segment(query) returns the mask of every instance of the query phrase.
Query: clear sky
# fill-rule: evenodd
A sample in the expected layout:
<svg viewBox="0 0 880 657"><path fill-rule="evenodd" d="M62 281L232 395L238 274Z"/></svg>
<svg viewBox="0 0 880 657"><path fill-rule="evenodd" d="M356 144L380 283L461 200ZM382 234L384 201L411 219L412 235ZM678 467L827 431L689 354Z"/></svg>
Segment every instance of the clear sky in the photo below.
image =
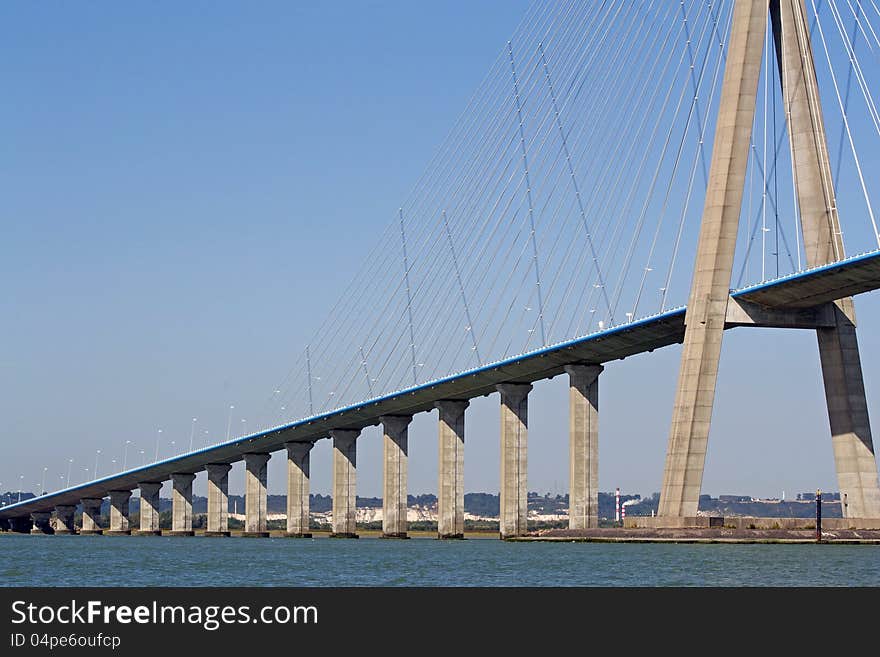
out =
<svg viewBox="0 0 880 657"><path fill-rule="evenodd" d="M71 484L92 476L97 455L100 475L121 465L127 439L129 466L152 457L160 427L162 456L188 444L194 416L197 441L224 437L231 404L233 425L248 430L248 419L287 371L413 185L525 11L525 0L472 2L202 3L4 3L0 8L3 148L0 259L0 490L36 489L46 469L46 487L54 490L71 469ZM726 334L703 492L770 496L837 487L814 334L806 332L737 329ZM600 487L650 495L660 487L680 351L674 347L609 364L601 382ZM568 479L566 380L537 383L530 404L529 489L565 493ZM468 491L498 491L498 399L494 395L474 402L469 412L464 485ZM871 292L857 300L870 413L880 423L880 295ZM436 413L418 415L410 431L410 492L436 492ZM358 494L381 495L381 440L373 428L359 441ZM331 483L329 443L321 440L312 453L312 490L327 493ZM284 491L284 459L279 451L270 462L270 492ZM244 475L237 464L229 488L240 493Z"/></svg>

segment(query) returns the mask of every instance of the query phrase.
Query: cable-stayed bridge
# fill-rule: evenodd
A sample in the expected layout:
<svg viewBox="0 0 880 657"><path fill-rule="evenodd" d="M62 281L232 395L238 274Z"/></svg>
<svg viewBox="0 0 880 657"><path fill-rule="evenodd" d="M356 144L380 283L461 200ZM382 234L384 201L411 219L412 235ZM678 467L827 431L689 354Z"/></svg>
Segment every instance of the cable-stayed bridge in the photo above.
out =
<svg viewBox="0 0 880 657"><path fill-rule="evenodd" d="M661 499L661 522L696 516L723 331L736 326L799 328L817 331L840 489L848 518L880 519L880 493L858 350L852 296L880 287L880 241L871 196L880 126L872 91L877 87L880 13L874 3L833 0L685 0L678 2L539 2L530 9L418 182L284 381L273 388L263 415L290 418L255 433L3 508L0 518L16 528L46 530L53 512L55 532L73 531L74 508L83 504L83 533L101 531L99 509L104 496L111 496L111 532L127 532L130 491L141 489L140 532L157 533L159 485L171 478L174 489L174 533L192 534L192 483L196 473L207 470L209 487L208 533L227 534L227 491L230 463L246 461L247 534L266 534L266 463L272 451L286 448L288 457L288 534L308 534L309 449L319 438L333 439L334 534L354 536L357 437L362 428L381 423L384 428L384 534L406 535L407 427L413 413L440 409L439 533L455 537L463 532L463 441L467 400L497 391L501 397L501 535L525 532L528 395L532 382L565 373L570 379L570 522L575 529L597 525L598 383L604 363L678 342L684 345Z"/></svg>

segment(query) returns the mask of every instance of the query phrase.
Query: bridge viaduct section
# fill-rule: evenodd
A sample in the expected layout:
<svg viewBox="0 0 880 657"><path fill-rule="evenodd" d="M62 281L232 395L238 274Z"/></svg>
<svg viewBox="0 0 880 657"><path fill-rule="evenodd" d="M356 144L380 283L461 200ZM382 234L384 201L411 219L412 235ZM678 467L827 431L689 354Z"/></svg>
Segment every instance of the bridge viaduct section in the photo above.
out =
<svg viewBox="0 0 880 657"><path fill-rule="evenodd" d="M697 512L724 329L740 326L803 328L817 333L836 464L845 517L880 522L880 492L857 341L852 295L880 288L880 253L844 259L804 0L737 0L729 43L708 186L688 306L357 404L0 509L0 528L39 533L74 533L74 508L83 506L81 534L159 534L159 490L163 481L173 481L172 535L192 536L192 486L197 472L208 471L207 536L228 536L228 475L232 462L246 461L246 536L267 536L267 463L273 451L287 451L287 536L309 537L309 453L316 440L329 437L333 444L333 538L356 538L356 481L358 437L365 426L383 425L383 534L391 539L407 537L408 428L413 414L438 408L438 538L461 538L464 532L463 477L466 409L471 398L500 392L500 535L507 538L527 532L527 466L528 398L533 382L566 373L569 382L570 528L598 527L598 380L606 362L680 342L683 348L657 525L679 526ZM794 161L796 188L809 271L731 294L729 289L768 14L773 30ZM135 488L140 488L140 519L138 528L129 528L129 498ZM103 497L110 496L110 527L100 527Z"/></svg>

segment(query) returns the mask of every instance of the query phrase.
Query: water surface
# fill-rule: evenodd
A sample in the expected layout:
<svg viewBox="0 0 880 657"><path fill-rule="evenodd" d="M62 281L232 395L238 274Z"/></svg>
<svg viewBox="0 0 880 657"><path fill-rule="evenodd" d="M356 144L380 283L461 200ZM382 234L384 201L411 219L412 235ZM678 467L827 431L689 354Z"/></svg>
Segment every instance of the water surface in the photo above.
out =
<svg viewBox="0 0 880 657"><path fill-rule="evenodd" d="M493 539L450 541L419 539L400 541L366 538L350 540L268 538L133 537L36 536L7 534L0 536L0 586L560 586L880 586L880 545L783 545L551 543L509 543Z"/></svg>

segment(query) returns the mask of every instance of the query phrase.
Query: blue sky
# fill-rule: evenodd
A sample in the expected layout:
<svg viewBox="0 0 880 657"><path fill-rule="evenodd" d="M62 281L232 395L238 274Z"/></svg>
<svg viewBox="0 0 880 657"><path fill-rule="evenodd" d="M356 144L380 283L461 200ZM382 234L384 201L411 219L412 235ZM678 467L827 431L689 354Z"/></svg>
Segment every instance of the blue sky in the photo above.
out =
<svg viewBox="0 0 880 657"><path fill-rule="evenodd" d="M58 485L73 460L71 483L82 480L100 448L99 472L121 464L127 439L129 466L154 453L157 427L163 429L160 454L187 444L194 416L198 434L223 438L229 418L242 429L288 369L400 205L524 13L526 1L480 2L247 3L51 4L6 3L0 9L3 38L0 173L3 179L0 314L0 409L2 414L0 490L35 489L46 466L47 489ZM772 495L836 487L815 339L810 333L739 329L727 333L703 492ZM679 351L671 348L608 365L601 384L600 487L649 494L660 487ZM529 488L565 493L568 474L566 381L560 378L536 385L530 408ZM468 416L465 480L468 491L498 490L497 396L474 402ZM874 292L858 299L862 353L872 418L879 418L880 297ZM436 414L417 416L410 437L410 491L416 493L436 491ZM381 440L371 428L359 443L359 494L381 494ZM328 440L312 452L312 491L329 492L331 478ZM284 490L283 457L278 452L270 462L270 491ZM241 464L232 473L231 490L241 490Z"/></svg>

